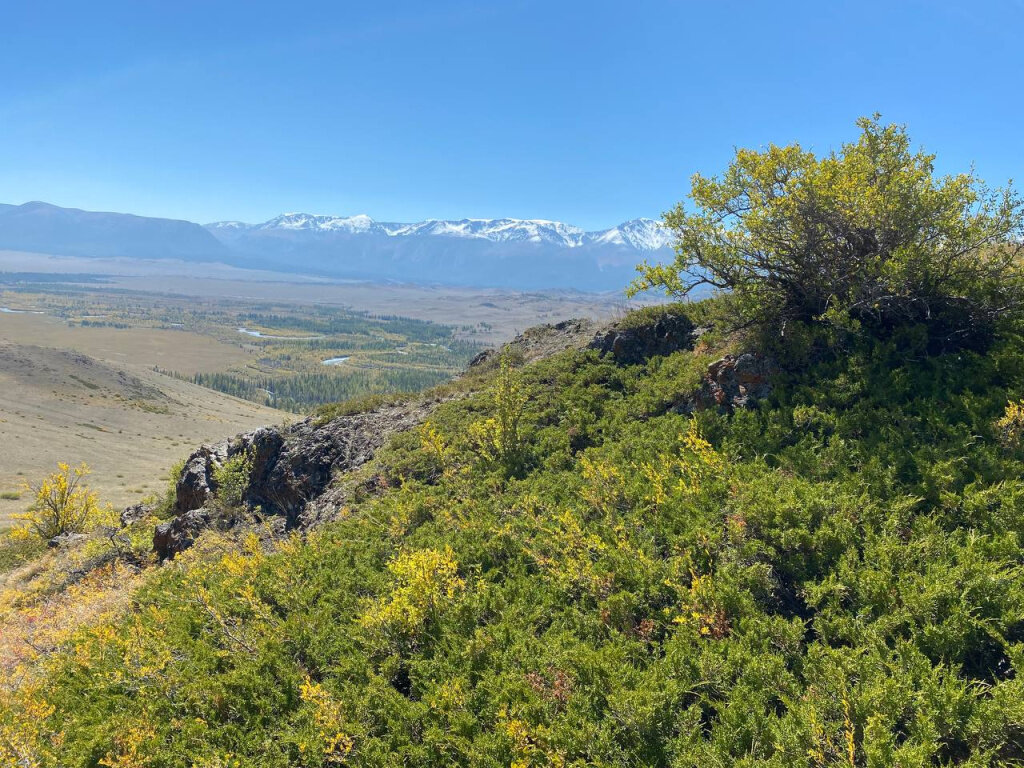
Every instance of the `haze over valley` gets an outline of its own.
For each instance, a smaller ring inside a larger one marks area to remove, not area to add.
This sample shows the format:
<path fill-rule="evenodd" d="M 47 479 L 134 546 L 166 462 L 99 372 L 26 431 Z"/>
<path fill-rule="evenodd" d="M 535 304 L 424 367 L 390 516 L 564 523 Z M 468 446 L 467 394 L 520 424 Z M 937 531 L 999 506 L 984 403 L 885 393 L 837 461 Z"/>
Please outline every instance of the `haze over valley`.
<path fill-rule="evenodd" d="M 544 220 L 500 219 L 431 220 L 414 223 L 377 222 L 365 215 L 334 216 L 287 213 L 261 223 L 218 222 L 202 226 L 191 222 L 64 208 L 41 202 L 31 202 L 20 205 L 0 205 L 0 249 L 74 257 L 178 260 L 188 262 L 217 262 L 244 268 L 374 281 L 381 280 L 524 290 L 567 289 L 595 292 L 620 292 L 635 274 L 635 265 L 642 260 L 661 261 L 671 257 L 670 234 L 655 219 L 634 219 L 603 230 L 587 231 L 569 224 Z"/>

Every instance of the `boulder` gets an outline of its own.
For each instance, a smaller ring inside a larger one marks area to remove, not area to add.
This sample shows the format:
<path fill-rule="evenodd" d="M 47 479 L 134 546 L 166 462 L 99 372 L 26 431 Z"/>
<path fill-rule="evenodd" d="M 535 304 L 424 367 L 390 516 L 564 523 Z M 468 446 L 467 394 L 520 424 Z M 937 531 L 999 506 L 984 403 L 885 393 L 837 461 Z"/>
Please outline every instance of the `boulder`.
<path fill-rule="evenodd" d="M 190 547 L 201 532 L 211 525 L 214 517 L 210 510 L 203 508 L 186 512 L 169 521 L 156 526 L 153 539 L 153 550 L 161 560 L 172 558 L 180 552 Z"/>
<path fill-rule="evenodd" d="M 594 337 L 588 347 L 598 350 L 602 355 L 611 355 L 618 364 L 631 365 L 643 363 L 653 357 L 667 355 L 682 349 L 692 349 L 696 338 L 703 329 L 696 329 L 690 318 L 681 313 L 667 312 L 649 323 L 632 326 L 611 325 Z"/>
<path fill-rule="evenodd" d="M 205 445 L 189 456 L 175 485 L 175 511 L 180 514 L 203 506 L 214 497 L 216 489 L 214 474 L 215 467 L 220 466 L 228 456 L 228 445 L 226 441 L 215 445 Z"/>
<path fill-rule="evenodd" d="M 120 513 L 120 523 L 122 528 L 127 527 L 146 518 L 152 514 L 154 510 L 154 505 L 143 503 L 138 503 L 127 507 Z"/>
<path fill-rule="evenodd" d="M 728 411 L 738 408 L 752 407 L 758 401 L 772 393 L 771 379 L 778 371 L 778 366 L 772 359 L 754 351 L 736 355 L 728 355 L 716 361 L 709 366 L 702 385 L 693 395 L 680 404 L 678 409 L 686 411 L 716 409 Z"/>

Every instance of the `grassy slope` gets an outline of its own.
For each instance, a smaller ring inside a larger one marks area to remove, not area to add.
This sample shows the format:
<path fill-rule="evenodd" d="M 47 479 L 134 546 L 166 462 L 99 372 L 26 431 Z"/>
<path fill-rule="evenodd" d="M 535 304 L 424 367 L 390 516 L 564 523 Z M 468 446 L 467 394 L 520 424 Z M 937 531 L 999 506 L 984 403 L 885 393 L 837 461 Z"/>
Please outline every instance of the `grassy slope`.
<path fill-rule="evenodd" d="M 105 362 L 64 350 L 0 342 L 0 443 L 5 447 L 0 456 L 0 491 L 10 498 L 0 497 L 0 528 L 11 514 L 23 512 L 30 500 L 27 495 L 16 496 L 22 481 L 38 482 L 62 460 L 75 465 L 85 461 L 94 469 L 89 481 L 103 501 L 122 507 L 164 487 L 158 477 L 198 444 L 289 418 L 283 413 L 156 373 L 147 367 Z"/>
<path fill-rule="evenodd" d="M 45 686 L 24 688 L 0 720 L 47 764 L 188 766 L 385 765 L 898 765 L 1019 763 L 1024 752 L 1024 697 L 1016 673 L 1024 657 L 1024 579 L 1021 572 L 1024 495 L 1021 454 L 999 446 L 992 424 L 1024 390 L 1024 345 L 1007 339 L 989 353 L 926 358 L 909 337 L 796 368 L 757 411 L 687 417 L 669 408 L 697 384 L 709 358 L 686 351 L 639 366 L 619 367 L 590 353 L 568 352 L 522 370 L 523 448 L 514 477 L 481 446 L 499 398 L 492 392 L 442 406 L 427 429 L 398 437 L 380 459 L 380 472 L 395 489 L 356 504 L 339 523 L 268 555 L 255 539 L 246 550 L 218 553 L 214 542 L 160 571 L 141 588 L 132 615 L 76 633 L 44 666 Z"/>

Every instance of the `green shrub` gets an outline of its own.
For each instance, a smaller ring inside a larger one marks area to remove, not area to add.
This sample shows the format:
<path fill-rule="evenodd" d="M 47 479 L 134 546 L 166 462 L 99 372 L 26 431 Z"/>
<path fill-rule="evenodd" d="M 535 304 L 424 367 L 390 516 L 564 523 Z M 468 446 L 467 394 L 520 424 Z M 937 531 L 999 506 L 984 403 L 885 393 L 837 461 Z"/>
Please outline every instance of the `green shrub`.
<path fill-rule="evenodd" d="M 794 323 L 822 323 L 845 332 L 885 336 L 898 326 L 924 324 L 936 349 L 989 344 L 1000 321 L 1019 317 L 1024 301 L 1024 286 L 1018 257 L 1024 232 L 1024 201 L 1010 189 L 990 190 L 969 173 L 940 178 L 934 174 L 934 155 L 912 151 L 905 127 L 880 124 L 878 115 L 857 121 L 862 133 L 858 140 L 820 158 L 796 145 L 756 151 L 740 149 L 722 177 L 693 176 L 691 196 L 696 209 L 690 213 L 681 204 L 664 216 L 676 236 L 676 259 L 672 265 L 642 265 L 632 292 L 658 287 L 681 297 L 703 288 L 732 292 L 741 323 L 755 323 L 778 334 Z"/>
<path fill-rule="evenodd" d="M 1020 645 L 1024 623 L 1024 460 L 1001 442 L 997 423 L 1024 394 L 1024 339 L 1000 336 L 989 352 L 906 357 L 912 339 L 867 340 L 844 355 L 822 355 L 778 377 L 772 397 L 737 413 L 680 414 L 673 403 L 697 383 L 710 358 L 686 351 L 624 367 L 591 351 L 570 351 L 501 375 L 492 389 L 440 404 L 423 430 L 397 435 L 378 460 L 404 481 L 351 501 L 331 526 L 275 545 L 254 539 L 239 550 L 195 547 L 152 574 L 125 614 L 76 632 L 43 661 L 33 684 L 0 695 L 0 760 L 22 761 L 2 751 L 17 743 L 42 766 L 153 765 L 321 766 L 576 765 L 636 766 L 1019 765 L 1024 751 Z M 499 460 L 482 461 L 470 427 L 499 417 L 502 407 L 514 414 L 518 471 L 508 475 Z M 229 470 L 238 489 L 249 471 L 241 454 Z"/>
<path fill-rule="evenodd" d="M 90 529 L 99 522 L 104 512 L 99 505 L 97 495 L 86 486 L 83 480 L 91 471 L 85 463 L 73 469 L 68 463 L 59 463 L 57 469 L 35 485 L 26 484 L 26 488 L 33 496 L 32 504 L 26 512 L 13 515 L 21 526 L 44 541 L 66 533 L 79 533 Z"/>
<path fill-rule="evenodd" d="M 216 489 L 216 498 L 222 504 L 228 507 L 237 507 L 243 504 L 250 481 L 252 466 L 252 454 L 247 451 L 243 451 L 226 460 L 222 465 L 214 468 L 214 478 Z"/>

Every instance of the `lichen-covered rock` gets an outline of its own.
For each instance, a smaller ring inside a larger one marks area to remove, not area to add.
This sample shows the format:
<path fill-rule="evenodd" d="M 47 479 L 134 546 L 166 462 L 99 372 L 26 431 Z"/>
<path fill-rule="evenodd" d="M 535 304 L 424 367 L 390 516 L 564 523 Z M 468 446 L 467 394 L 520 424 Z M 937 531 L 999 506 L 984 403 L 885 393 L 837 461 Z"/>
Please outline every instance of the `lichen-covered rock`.
<path fill-rule="evenodd" d="M 214 497 L 216 488 L 214 476 L 214 468 L 221 465 L 227 458 L 227 441 L 214 445 L 205 445 L 189 456 L 181 473 L 176 482 L 175 493 L 176 499 L 174 509 L 176 513 L 181 514 L 203 506 Z"/>
<path fill-rule="evenodd" d="M 625 326 L 613 324 L 605 329 L 592 340 L 588 347 L 598 350 L 602 355 L 611 355 L 616 362 L 625 365 L 631 365 L 643 363 L 653 357 L 667 355 L 679 350 L 692 348 L 696 337 L 694 324 L 685 314 L 667 311 L 649 323 Z"/>
<path fill-rule="evenodd" d="M 772 376 L 778 372 L 778 366 L 772 359 L 755 352 L 748 352 L 737 356 L 727 355 L 709 366 L 701 386 L 694 395 L 681 404 L 680 410 L 700 410 L 717 409 L 725 411 L 748 407 L 772 393 Z"/>
<path fill-rule="evenodd" d="M 195 510 L 191 510 L 180 515 L 169 521 L 156 526 L 153 539 L 153 550 L 161 560 L 168 559 L 190 547 L 201 532 L 210 526 L 214 518 L 213 513 L 204 507 Z"/>
<path fill-rule="evenodd" d="M 191 545 L 201 529 L 217 522 L 230 526 L 232 517 L 212 512 L 218 507 L 216 470 L 231 458 L 243 453 L 249 455 L 251 466 L 248 481 L 242 495 L 244 506 L 266 518 L 281 518 L 284 530 L 306 526 L 303 512 L 309 503 L 326 491 L 336 473 L 357 468 L 372 459 L 376 452 L 394 433 L 412 428 L 424 420 L 435 406 L 432 402 L 383 406 L 368 412 L 342 416 L 324 424 L 308 419 L 287 427 L 265 427 L 218 444 L 202 446 L 188 458 L 176 485 L 175 519 L 157 527 L 154 537 L 154 549 L 163 558 L 171 557 Z M 315 518 L 322 520 L 324 512 L 319 509 Z"/>
<path fill-rule="evenodd" d="M 86 534 L 70 532 L 66 532 L 53 537 L 47 541 L 48 548 L 69 548 L 83 542 L 89 538 Z"/>
<path fill-rule="evenodd" d="M 153 513 L 154 509 L 153 505 L 145 503 L 139 503 L 126 507 L 120 514 L 120 523 L 122 528 L 127 527 L 144 519 Z"/>
<path fill-rule="evenodd" d="M 470 370 L 492 366 L 503 354 L 509 355 L 518 362 L 526 363 L 545 358 L 568 349 L 595 349 L 603 355 L 611 355 L 616 362 L 625 365 L 638 364 L 658 355 L 667 355 L 682 349 L 691 349 L 697 337 L 706 329 L 698 328 L 677 304 L 650 308 L 645 317 L 639 319 L 635 317 L 598 327 L 593 321 L 585 319 L 572 319 L 530 328 L 499 349 L 484 350 L 472 359 L 469 365 Z"/>
<path fill-rule="evenodd" d="M 526 363 L 545 358 L 571 348 L 585 348 L 594 337 L 596 323 L 587 319 L 575 318 L 552 324 L 539 325 L 528 329 L 500 348 L 488 349 L 479 353 L 470 361 L 468 369 L 473 370 L 495 365 L 502 355 L 508 355 L 518 363 Z"/>

